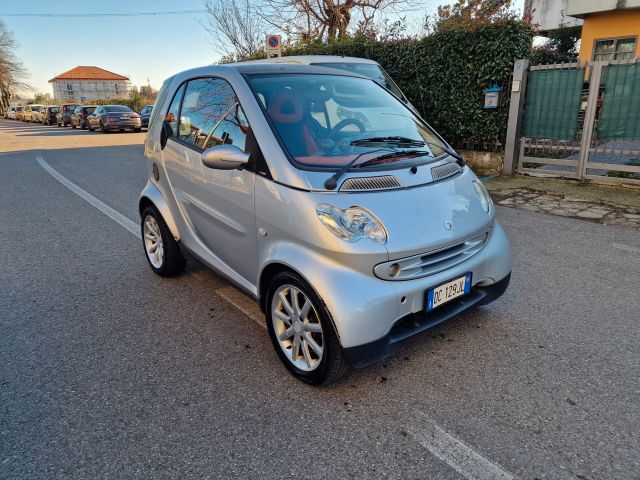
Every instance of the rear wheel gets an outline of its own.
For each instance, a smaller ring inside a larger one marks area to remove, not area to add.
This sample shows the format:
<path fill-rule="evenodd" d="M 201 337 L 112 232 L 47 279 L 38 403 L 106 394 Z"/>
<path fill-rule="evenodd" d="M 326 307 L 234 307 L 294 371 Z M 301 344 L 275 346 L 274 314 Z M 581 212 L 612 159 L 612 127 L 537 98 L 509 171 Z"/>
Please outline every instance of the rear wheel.
<path fill-rule="evenodd" d="M 180 251 L 178 244 L 159 212 L 154 206 L 148 206 L 143 212 L 141 218 L 141 230 L 144 249 L 149 264 L 154 272 L 161 276 L 173 276 L 178 274 L 184 269 L 186 262 Z"/>
<path fill-rule="evenodd" d="M 348 364 L 334 329 L 329 312 L 313 289 L 299 275 L 289 272 L 282 272 L 274 277 L 268 289 L 266 311 L 268 331 L 276 352 L 286 367 L 296 378 L 309 384 L 327 386 L 339 380 L 348 370 Z"/>

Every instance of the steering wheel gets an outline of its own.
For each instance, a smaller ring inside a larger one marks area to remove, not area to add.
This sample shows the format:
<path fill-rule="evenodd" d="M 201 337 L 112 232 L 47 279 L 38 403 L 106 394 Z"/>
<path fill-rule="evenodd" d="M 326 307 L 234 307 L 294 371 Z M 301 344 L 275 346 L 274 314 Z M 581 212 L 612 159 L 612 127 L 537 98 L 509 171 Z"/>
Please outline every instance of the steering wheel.
<path fill-rule="evenodd" d="M 340 121 L 332 128 L 321 142 L 322 147 L 326 151 L 330 151 L 336 148 L 342 152 L 348 151 L 350 147 L 350 141 L 346 138 L 338 139 L 339 132 L 344 128 L 350 125 L 354 125 L 359 129 L 360 133 L 364 133 L 367 130 L 362 122 L 354 118 L 348 118 Z"/>

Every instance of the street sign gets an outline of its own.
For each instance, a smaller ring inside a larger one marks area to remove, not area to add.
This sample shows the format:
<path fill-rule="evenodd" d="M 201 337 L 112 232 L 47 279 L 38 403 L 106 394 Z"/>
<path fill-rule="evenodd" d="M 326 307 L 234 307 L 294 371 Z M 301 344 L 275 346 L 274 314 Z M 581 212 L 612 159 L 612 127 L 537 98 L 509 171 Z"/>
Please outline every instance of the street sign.
<path fill-rule="evenodd" d="M 277 58 L 282 56 L 281 39 L 281 35 L 267 35 L 265 45 L 266 54 L 267 58 Z"/>

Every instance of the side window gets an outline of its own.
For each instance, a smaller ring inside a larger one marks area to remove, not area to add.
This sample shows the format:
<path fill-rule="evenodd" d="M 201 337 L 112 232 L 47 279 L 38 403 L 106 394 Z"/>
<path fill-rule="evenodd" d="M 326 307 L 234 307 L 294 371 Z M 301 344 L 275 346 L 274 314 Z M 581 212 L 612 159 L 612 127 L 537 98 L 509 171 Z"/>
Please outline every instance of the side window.
<path fill-rule="evenodd" d="M 217 145 L 228 144 L 236 146 L 245 152 L 246 138 L 249 127 L 248 122 L 240 105 L 236 102 L 235 104 L 223 119 L 219 123 L 209 137 L 205 148 L 209 148 Z"/>
<path fill-rule="evenodd" d="M 235 122 L 239 126 L 240 115 L 246 127 L 246 120 L 239 106 L 238 101 L 229 83 L 219 78 L 202 78 L 189 81 L 185 93 L 180 117 L 179 134 L 180 140 L 203 149 L 209 146 L 221 143 L 231 143 L 234 139 L 229 136 L 233 134 L 236 142 L 241 141 L 236 132 L 231 132 Z M 216 140 L 206 141 L 209 137 L 213 138 L 212 132 L 220 121 L 222 125 L 216 128 Z M 226 133 L 224 140 L 221 136 Z M 219 128 L 225 123 L 225 127 Z M 242 141 L 242 149 L 245 141 Z"/>
<path fill-rule="evenodd" d="M 176 92 L 169 108 L 165 117 L 165 120 L 170 127 L 171 128 L 172 136 L 177 136 L 178 128 L 178 123 L 180 106 L 185 88 L 185 84 L 182 84 Z"/>

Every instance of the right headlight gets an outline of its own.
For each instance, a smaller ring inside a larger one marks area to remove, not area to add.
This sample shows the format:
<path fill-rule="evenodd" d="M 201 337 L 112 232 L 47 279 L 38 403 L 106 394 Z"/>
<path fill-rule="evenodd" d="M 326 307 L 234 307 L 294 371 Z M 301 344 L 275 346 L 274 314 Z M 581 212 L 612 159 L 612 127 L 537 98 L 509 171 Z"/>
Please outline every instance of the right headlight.
<path fill-rule="evenodd" d="M 481 204 L 485 212 L 489 214 L 491 203 L 492 205 L 492 200 L 488 192 L 480 180 L 474 178 L 473 183 L 474 189 L 480 199 Z"/>
<path fill-rule="evenodd" d="M 335 235 L 343 240 L 347 242 L 355 242 L 363 238 L 367 238 L 379 244 L 384 244 L 387 240 L 387 234 L 383 225 L 370 213 L 366 210 L 360 207 L 351 207 L 346 209 L 342 209 L 333 205 L 325 203 L 322 203 L 316 206 L 316 212 L 321 223 Z"/>

